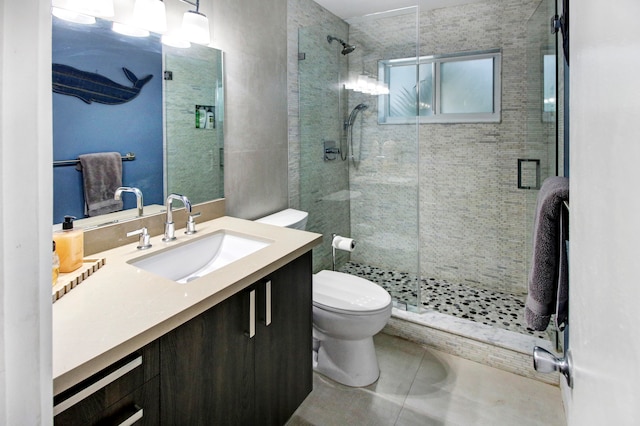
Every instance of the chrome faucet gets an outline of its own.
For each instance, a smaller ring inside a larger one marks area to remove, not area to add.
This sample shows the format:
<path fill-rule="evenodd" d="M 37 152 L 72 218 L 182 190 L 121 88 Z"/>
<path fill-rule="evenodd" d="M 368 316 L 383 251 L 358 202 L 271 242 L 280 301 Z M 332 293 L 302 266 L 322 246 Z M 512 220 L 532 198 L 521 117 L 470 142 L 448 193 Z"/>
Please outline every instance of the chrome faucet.
<path fill-rule="evenodd" d="M 136 201 L 138 213 L 138 217 L 143 217 L 143 195 L 140 189 L 133 187 L 120 187 L 116 189 L 114 195 L 114 199 L 120 201 L 121 199 L 121 194 L 124 192 L 130 192 L 136 194 Z"/>
<path fill-rule="evenodd" d="M 164 237 L 163 237 L 162 241 L 167 242 L 172 241 L 176 239 L 175 234 L 175 229 L 172 214 L 172 204 L 173 200 L 181 201 L 184 205 L 187 212 L 190 213 L 192 212 L 191 204 L 187 197 L 179 194 L 172 193 L 167 197 L 165 205 L 166 209 L 166 216 Z"/>

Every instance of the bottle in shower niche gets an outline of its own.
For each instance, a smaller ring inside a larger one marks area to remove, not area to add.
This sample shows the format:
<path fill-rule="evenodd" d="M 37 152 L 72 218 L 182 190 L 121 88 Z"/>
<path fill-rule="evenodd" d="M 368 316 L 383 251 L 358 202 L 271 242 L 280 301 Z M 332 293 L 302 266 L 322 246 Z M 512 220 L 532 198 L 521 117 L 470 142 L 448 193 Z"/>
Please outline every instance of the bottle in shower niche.
<path fill-rule="evenodd" d="M 206 128 L 209 129 L 214 129 L 215 127 L 213 108 L 208 106 L 206 114 Z"/>
<path fill-rule="evenodd" d="M 196 123 L 196 128 L 200 128 L 202 129 L 206 128 L 206 110 L 203 106 L 199 105 L 201 106 L 197 106 L 196 115 L 197 122 Z"/>
<path fill-rule="evenodd" d="M 53 238 L 60 261 L 60 267 L 59 271 L 62 273 L 72 272 L 82 266 L 84 253 L 83 241 L 83 230 L 78 228 L 74 229 L 73 216 L 65 216 L 61 231 L 57 231 L 53 233 Z"/>

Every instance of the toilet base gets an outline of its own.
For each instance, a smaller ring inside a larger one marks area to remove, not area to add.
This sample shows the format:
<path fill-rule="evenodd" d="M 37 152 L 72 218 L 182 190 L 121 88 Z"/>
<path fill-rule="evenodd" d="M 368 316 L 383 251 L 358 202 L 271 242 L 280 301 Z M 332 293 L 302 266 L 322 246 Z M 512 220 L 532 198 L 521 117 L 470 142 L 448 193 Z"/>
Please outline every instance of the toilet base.
<path fill-rule="evenodd" d="M 314 352 L 318 353 L 314 357 L 314 370 L 326 376 L 339 383 L 352 387 L 362 387 L 370 385 L 378 380 L 380 372 L 374 345 L 372 337 L 359 340 L 341 340 L 323 336 L 321 340 L 314 339 Z"/>

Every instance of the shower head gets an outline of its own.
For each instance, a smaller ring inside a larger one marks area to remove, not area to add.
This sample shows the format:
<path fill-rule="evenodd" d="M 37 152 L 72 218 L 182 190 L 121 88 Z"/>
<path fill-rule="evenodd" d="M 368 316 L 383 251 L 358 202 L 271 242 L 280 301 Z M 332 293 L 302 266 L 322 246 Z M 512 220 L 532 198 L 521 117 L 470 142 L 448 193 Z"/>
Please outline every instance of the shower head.
<path fill-rule="evenodd" d="M 329 35 L 327 37 L 327 41 L 331 44 L 334 40 L 339 42 L 343 47 L 342 51 L 340 52 L 344 55 L 346 55 L 353 52 L 356 48 L 356 46 L 352 45 L 348 45 L 346 42 L 339 38 Z"/>

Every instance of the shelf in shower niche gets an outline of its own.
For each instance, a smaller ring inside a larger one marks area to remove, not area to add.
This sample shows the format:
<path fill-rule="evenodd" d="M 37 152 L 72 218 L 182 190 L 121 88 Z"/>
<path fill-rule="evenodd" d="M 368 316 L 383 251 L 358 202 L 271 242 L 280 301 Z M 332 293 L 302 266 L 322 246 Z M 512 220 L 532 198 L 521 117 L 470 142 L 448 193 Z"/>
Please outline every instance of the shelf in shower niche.
<path fill-rule="evenodd" d="M 68 273 L 61 273 L 58 278 L 56 283 L 52 288 L 52 303 L 54 303 L 80 284 L 105 264 L 106 260 L 105 258 L 93 259 L 86 258 L 88 259 L 83 259 L 83 265 L 75 271 Z"/>

